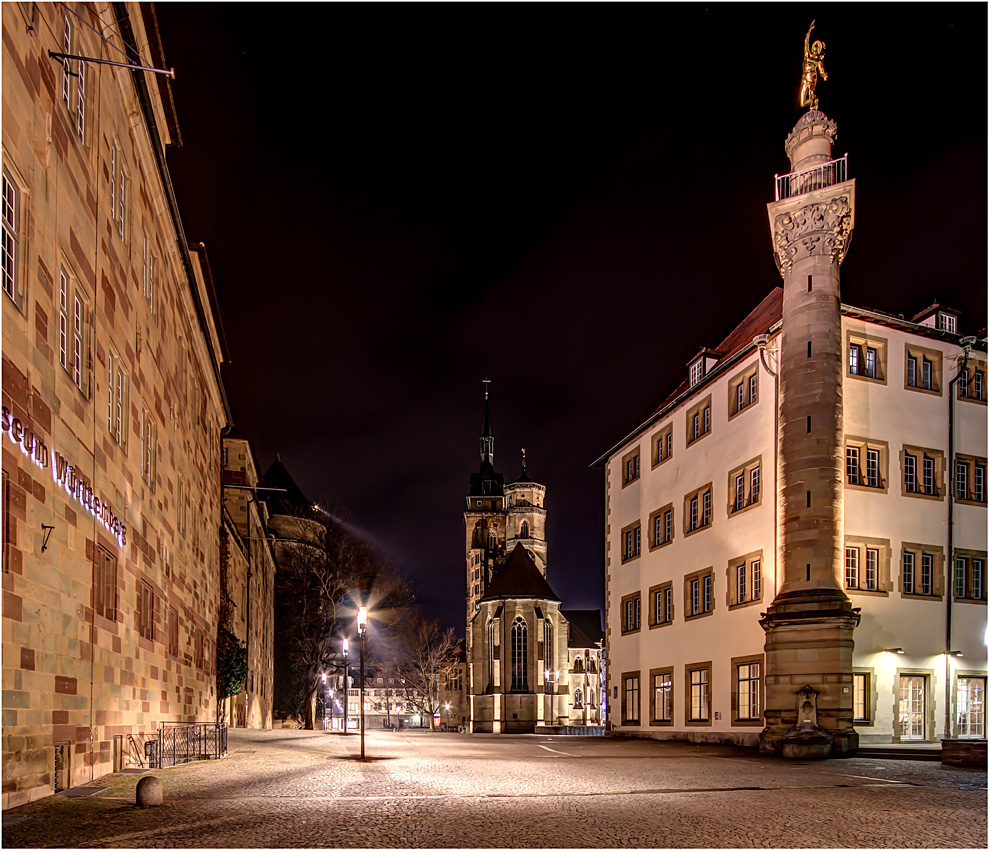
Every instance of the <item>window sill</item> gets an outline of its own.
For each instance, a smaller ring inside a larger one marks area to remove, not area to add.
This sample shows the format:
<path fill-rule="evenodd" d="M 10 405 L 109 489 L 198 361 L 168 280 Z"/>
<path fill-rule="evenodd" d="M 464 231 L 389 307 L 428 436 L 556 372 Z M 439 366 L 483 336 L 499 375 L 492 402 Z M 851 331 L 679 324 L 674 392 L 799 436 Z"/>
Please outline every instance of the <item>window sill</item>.
<path fill-rule="evenodd" d="M 630 556 L 629 558 L 622 558 L 621 563 L 624 564 L 629 563 L 640 558 L 641 557 L 641 553 Z"/>
<path fill-rule="evenodd" d="M 733 412 L 729 410 L 728 422 L 733 421 L 737 417 L 754 407 L 758 404 L 758 397 L 756 400 L 748 403 Z"/>
<path fill-rule="evenodd" d="M 729 604 L 728 610 L 737 610 L 755 606 L 761 605 L 763 600 L 759 598 L 749 600 L 739 603 L 737 602 Z"/>
<path fill-rule="evenodd" d="M 623 629 L 620 634 L 623 636 L 640 633 L 641 628 L 636 628 L 628 630 Z"/>
<path fill-rule="evenodd" d="M 928 601 L 940 601 L 944 598 L 941 594 L 935 595 L 930 595 L 901 592 L 901 598 Z"/>
<path fill-rule="evenodd" d="M 672 719 L 668 720 L 650 720 L 650 726 L 663 727 L 668 727 L 674 725 L 674 721 Z"/>
<path fill-rule="evenodd" d="M 743 507 L 733 510 L 734 503 L 731 503 L 728 508 L 728 513 L 729 519 L 740 514 L 742 514 L 762 504 L 761 495 L 760 498 L 754 502 L 748 504 Z"/>
<path fill-rule="evenodd" d="M 921 386 L 912 386 L 908 384 L 904 384 L 904 389 L 909 391 L 931 396 L 935 397 L 939 397 L 942 395 L 942 391 L 940 387 L 928 389 Z"/>
<path fill-rule="evenodd" d="M 853 726 L 869 727 L 873 727 L 875 725 L 871 719 L 860 719 L 853 719 Z"/>
<path fill-rule="evenodd" d="M 712 725 L 712 721 L 709 719 L 707 720 L 687 720 L 685 724 L 689 727 L 709 727 Z"/>
<path fill-rule="evenodd" d="M 958 400 L 980 405 L 987 405 L 987 399 L 985 398 L 980 399 L 968 396 L 959 395 Z"/>
<path fill-rule="evenodd" d="M 944 497 L 943 493 L 930 494 L 917 491 L 916 492 L 903 490 L 902 493 L 903 497 L 916 498 L 931 501 L 943 501 Z"/>
<path fill-rule="evenodd" d="M 686 445 L 688 449 L 689 448 L 694 445 L 695 445 L 707 436 L 712 432 L 709 430 L 688 441 Z"/>
<path fill-rule="evenodd" d="M 624 727 L 628 726 L 637 727 L 641 725 L 638 720 L 622 720 L 620 725 Z"/>
<path fill-rule="evenodd" d="M 662 621 L 664 622 L 652 623 L 649 624 L 649 628 L 650 630 L 668 626 L 672 625 L 673 620 Z M 975 601 L 974 599 L 969 601 Z"/>
<path fill-rule="evenodd" d="M 635 476 L 637 477 L 624 481 L 623 482 L 622 487 L 623 489 L 629 486 L 639 480 L 641 476 Z"/>
<path fill-rule="evenodd" d="M 888 597 L 889 595 L 889 590 L 871 590 L 863 588 L 849 588 L 844 588 L 846 594 L 853 595 Z"/>
<path fill-rule="evenodd" d="M 880 486 L 872 486 L 867 484 L 851 483 L 846 481 L 844 488 L 859 491 L 884 494 L 888 492 L 888 483 Z"/>
<path fill-rule="evenodd" d="M 660 543 L 651 545 L 648 551 L 652 552 L 665 547 L 671 545 L 673 541 L 673 537 L 671 539 Z"/>
<path fill-rule="evenodd" d="M 955 504 L 986 508 L 987 506 L 987 501 L 980 501 L 973 499 L 964 499 L 955 497 Z"/>
<path fill-rule="evenodd" d="M 733 718 L 731 724 L 732 726 L 747 727 L 761 727 L 765 725 L 763 720 L 759 718 L 751 718 L 743 719 Z"/>
<path fill-rule="evenodd" d="M 652 462 L 651 468 L 654 469 L 666 463 L 673 458 L 671 454 L 665 458 Z"/>
<path fill-rule="evenodd" d="M 690 530 L 685 530 L 684 534 L 685 538 L 708 529 L 713 526 L 713 522 L 706 525 L 701 525 L 694 529 Z"/>
<path fill-rule="evenodd" d="M 983 598 L 981 599 L 966 597 L 953 597 L 954 602 L 987 606 L 987 599 Z"/>
<path fill-rule="evenodd" d="M 849 372 L 846 372 L 844 376 L 857 380 L 872 384 L 885 385 L 887 382 L 885 377 L 870 377 L 866 375 L 862 375 Z"/>
<path fill-rule="evenodd" d="M 685 616 L 685 621 L 689 622 L 700 619 L 710 616 L 714 613 L 714 607 L 709 611 L 696 613 L 691 615 Z"/>

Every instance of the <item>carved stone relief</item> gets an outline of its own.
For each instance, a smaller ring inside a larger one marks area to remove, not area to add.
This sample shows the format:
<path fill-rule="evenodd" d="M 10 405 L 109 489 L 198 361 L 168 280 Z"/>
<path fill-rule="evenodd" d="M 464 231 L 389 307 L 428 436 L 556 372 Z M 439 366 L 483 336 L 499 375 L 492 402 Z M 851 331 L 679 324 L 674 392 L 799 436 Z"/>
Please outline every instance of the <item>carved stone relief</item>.
<path fill-rule="evenodd" d="M 774 248 L 781 273 L 784 277 L 788 274 L 794 261 L 813 255 L 828 256 L 840 265 L 844 258 L 852 228 L 852 209 L 847 196 L 841 196 L 826 202 L 807 205 L 793 212 L 784 213 L 776 216 L 773 223 Z"/>

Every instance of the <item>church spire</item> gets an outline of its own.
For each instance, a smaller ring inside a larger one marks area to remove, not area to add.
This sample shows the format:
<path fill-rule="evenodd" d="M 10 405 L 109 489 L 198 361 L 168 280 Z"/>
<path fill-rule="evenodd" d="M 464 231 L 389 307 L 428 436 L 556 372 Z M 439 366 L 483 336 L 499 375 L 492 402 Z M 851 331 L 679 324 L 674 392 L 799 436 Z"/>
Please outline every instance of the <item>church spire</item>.
<path fill-rule="evenodd" d="M 480 439 L 480 451 L 482 464 L 486 462 L 493 465 L 494 457 L 494 439 L 491 424 L 489 393 L 490 380 L 486 378 L 482 382 L 484 386 L 484 410 L 482 426 L 482 431 Z"/>

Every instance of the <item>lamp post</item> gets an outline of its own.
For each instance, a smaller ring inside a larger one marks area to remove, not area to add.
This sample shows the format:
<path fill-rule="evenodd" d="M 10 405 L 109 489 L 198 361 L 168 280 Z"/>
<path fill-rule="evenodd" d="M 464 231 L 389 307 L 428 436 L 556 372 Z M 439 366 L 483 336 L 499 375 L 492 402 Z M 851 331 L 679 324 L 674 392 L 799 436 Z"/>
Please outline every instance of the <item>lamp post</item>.
<path fill-rule="evenodd" d="M 349 642 L 347 638 L 342 638 L 342 652 L 344 663 L 343 708 L 343 731 L 345 735 L 348 734 L 348 716 L 349 694 L 349 667 L 348 663 L 349 647 Z"/>
<path fill-rule="evenodd" d="M 450 731 L 449 716 L 451 705 L 448 701 L 443 705 L 447 715 L 447 731 Z"/>
<path fill-rule="evenodd" d="M 365 727 L 364 704 L 365 674 L 365 649 L 367 625 L 367 607 L 361 606 L 358 610 L 357 623 L 360 640 L 360 719 L 361 745 L 361 759 L 365 759 Z"/>

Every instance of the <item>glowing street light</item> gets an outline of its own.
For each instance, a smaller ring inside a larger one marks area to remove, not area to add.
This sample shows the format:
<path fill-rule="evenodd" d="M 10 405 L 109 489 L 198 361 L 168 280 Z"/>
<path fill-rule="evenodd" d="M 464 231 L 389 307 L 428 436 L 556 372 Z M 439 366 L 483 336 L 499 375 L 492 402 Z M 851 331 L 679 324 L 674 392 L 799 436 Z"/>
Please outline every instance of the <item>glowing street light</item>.
<path fill-rule="evenodd" d="M 360 648 L 360 721 L 361 743 L 361 759 L 365 759 L 365 716 L 364 712 L 365 666 L 365 648 L 368 619 L 368 610 L 365 605 L 358 608 L 357 623 L 359 635 L 361 641 Z"/>
<path fill-rule="evenodd" d="M 345 735 L 348 734 L 348 716 L 349 694 L 349 666 L 348 662 L 349 650 L 349 642 L 347 638 L 342 638 L 342 652 L 344 665 L 343 714 L 343 730 Z"/>

